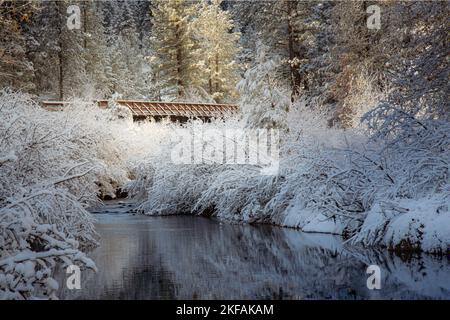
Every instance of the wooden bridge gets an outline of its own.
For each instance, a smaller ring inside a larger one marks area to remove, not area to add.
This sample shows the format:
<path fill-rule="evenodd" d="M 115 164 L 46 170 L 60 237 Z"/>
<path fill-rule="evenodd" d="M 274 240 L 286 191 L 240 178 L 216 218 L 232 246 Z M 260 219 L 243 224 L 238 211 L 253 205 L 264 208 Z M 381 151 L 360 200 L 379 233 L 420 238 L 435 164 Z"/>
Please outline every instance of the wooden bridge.
<path fill-rule="evenodd" d="M 148 118 L 152 118 L 158 121 L 164 118 L 168 118 L 172 121 L 178 121 L 183 122 L 192 118 L 196 118 L 204 120 L 208 120 L 212 118 L 223 118 L 223 117 L 235 114 L 239 111 L 238 105 L 224 104 L 198 103 L 182 102 L 162 102 L 152 101 L 130 100 L 117 100 L 113 101 L 105 100 L 95 100 L 99 108 L 108 108 L 114 103 L 128 108 L 131 112 L 134 120 L 139 120 Z M 59 110 L 69 103 L 64 101 L 43 101 L 42 106 L 48 110 Z"/>

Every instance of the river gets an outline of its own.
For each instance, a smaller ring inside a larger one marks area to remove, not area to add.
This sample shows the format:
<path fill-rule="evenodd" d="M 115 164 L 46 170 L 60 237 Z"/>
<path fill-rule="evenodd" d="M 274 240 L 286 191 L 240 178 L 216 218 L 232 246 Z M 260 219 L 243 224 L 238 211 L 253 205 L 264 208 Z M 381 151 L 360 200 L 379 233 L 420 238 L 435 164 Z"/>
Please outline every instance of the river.
<path fill-rule="evenodd" d="M 96 226 L 101 238 L 99 246 L 89 254 L 98 267 L 99 272 L 81 271 L 81 289 L 70 290 L 62 286 L 59 294 L 62 299 L 424 299 L 450 299 L 450 258 L 425 255 L 402 258 L 381 250 L 363 249 L 344 245 L 340 237 L 322 234 L 308 234 L 292 229 L 261 225 L 238 225 L 220 222 L 210 218 L 191 216 L 149 217 L 130 213 L 131 204 L 113 201 L 93 212 L 97 220 Z M 381 290 L 368 290 L 366 283 L 369 276 L 366 272 L 367 266 L 372 264 L 381 267 Z M 66 274 L 61 272 L 57 277 L 64 285 Z"/>

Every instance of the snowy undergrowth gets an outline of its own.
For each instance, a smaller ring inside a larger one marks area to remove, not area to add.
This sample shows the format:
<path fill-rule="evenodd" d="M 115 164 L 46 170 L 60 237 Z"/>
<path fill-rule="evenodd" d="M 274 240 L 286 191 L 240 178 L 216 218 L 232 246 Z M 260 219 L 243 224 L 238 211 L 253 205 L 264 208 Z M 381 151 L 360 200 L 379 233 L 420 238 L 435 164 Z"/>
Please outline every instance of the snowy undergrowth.
<path fill-rule="evenodd" d="M 75 101 L 61 112 L 52 112 L 44 110 L 28 96 L 3 90 L 0 94 L 0 274 L 0 299 L 56 298 L 55 293 L 59 285 L 53 278 L 53 273 L 57 265 L 66 266 L 72 264 L 76 264 L 83 268 L 95 269 L 95 264 L 84 253 L 85 249 L 97 245 L 97 237 L 93 224 L 93 219 L 85 208 L 98 202 L 97 194 L 111 191 L 117 185 L 125 183 L 128 179 L 120 144 L 115 143 L 120 132 L 114 129 L 123 124 L 116 124 L 114 112 L 101 110 L 91 104 Z"/>
<path fill-rule="evenodd" d="M 289 130 L 281 135 L 281 162 L 278 174 L 270 176 L 261 175 L 260 168 L 248 165 L 233 165 L 203 164 L 176 165 L 171 162 L 170 153 L 174 145 L 166 144 L 156 162 L 145 162 L 136 172 L 137 180 L 132 184 L 144 190 L 141 207 L 145 214 L 190 214 L 211 215 L 230 221 L 256 223 L 267 223 L 296 228 L 310 232 L 323 232 L 340 234 L 348 238 L 350 243 L 368 246 L 379 245 L 401 250 L 420 249 L 428 252 L 445 253 L 450 246 L 449 235 L 450 230 L 448 168 L 449 150 L 448 123 L 429 120 L 425 131 L 411 129 L 408 134 L 414 137 L 390 139 L 380 139 L 369 131 L 373 126 L 374 118 L 358 128 L 344 130 L 327 127 L 324 115 L 299 104 L 292 109 L 287 118 Z M 217 121 L 204 124 L 202 129 L 231 127 L 244 129 L 245 123 L 235 120 L 231 123 Z"/>
<path fill-rule="evenodd" d="M 73 100 L 61 110 L 56 112 L 43 110 L 30 96 L 3 90 L 0 94 L 0 293 L 0 299 L 24 299 L 57 298 L 55 294 L 59 285 L 52 277 L 56 268 L 76 264 L 83 268 L 97 269 L 84 252 L 97 245 L 98 238 L 93 225 L 93 217 L 85 208 L 99 204 L 98 196 L 114 197 L 118 188 L 123 188 L 134 178 L 133 188 L 129 188 L 130 195 L 144 192 L 151 178 L 152 166 L 157 162 L 174 125 L 166 122 L 158 123 L 134 123 L 128 109 L 116 105 L 103 111 L 91 102 L 92 96 L 81 100 Z M 135 176 L 137 170 L 148 174 Z"/>

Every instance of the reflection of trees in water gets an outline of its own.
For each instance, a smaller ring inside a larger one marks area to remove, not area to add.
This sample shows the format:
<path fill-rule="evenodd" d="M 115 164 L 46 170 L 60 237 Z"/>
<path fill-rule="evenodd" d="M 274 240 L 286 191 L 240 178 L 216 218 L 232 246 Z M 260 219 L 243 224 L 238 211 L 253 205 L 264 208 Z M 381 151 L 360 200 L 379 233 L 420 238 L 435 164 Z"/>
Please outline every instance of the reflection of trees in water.
<path fill-rule="evenodd" d="M 368 265 L 375 264 L 380 267 L 382 275 L 382 290 L 371 292 L 373 297 L 389 297 L 397 299 L 418 298 L 431 298 L 450 299 L 450 260 L 445 257 L 441 257 L 423 254 L 419 255 L 411 256 L 407 259 L 398 256 L 385 250 L 365 250 L 362 248 L 349 247 L 344 250 L 355 259 L 363 262 Z"/>
<path fill-rule="evenodd" d="M 175 285 L 172 281 L 173 275 L 162 267 L 161 257 L 155 254 L 156 250 L 151 240 L 151 236 L 149 232 L 141 232 L 137 240 L 137 246 L 140 250 L 130 261 L 123 273 L 120 287 L 116 290 L 112 290 L 113 296 L 105 297 L 106 298 L 133 299 L 148 299 L 152 298 L 165 299 L 175 299 Z"/>
<path fill-rule="evenodd" d="M 82 274 L 82 290 L 68 290 L 63 288 L 61 297 L 67 299 L 147 299 L 151 298 L 172 299 L 176 298 L 174 292 L 175 287 L 171 280 L 172 276 L 165 270 L 161 268 L 160 257 L 155 256 L 152 242 L 148 231 L 151 227 L 148 222 L 139 219 L 135 222 L 131 216 L 124 220 L 108 221 L 99 224 L 98 229 L 101 235 L 101 246 L 91 254 L 99 269 L 99 273 L 89 272 Z M 66 275 L 59 271 L 59 280 Z M 63 280 L 59 283 L 66 283 Z M 104 217 L 99 217 L 101 221 Z"/>
<path fill-rule="evenodd" d="M 365 269 L 363 264 L 355 265 L 350 258 L 343 256 L 334 249 L 302 245 L 307 238 L 297 231 L 274 228 L 227 225 L 219 225 L 209 221 L 201 222 L 192 219 L 185 222 L 192 223 L 197 237 L 185 237 L 181 234 L 165 239 L 164 233 L 153 235 L 165 243 L 171 243 L 175 250 L 166 250 L 165 261 L 167 269 L 171 270 L 176 278 L 175 282 L 180 284 L 179 298 L 190 298 L 192 292 L 200 292 L 202 298 L 320 298 L 353 298 L 352 293 L 345 285 L 350 284 L 354 287 L 359 287 L 363 284 L 353 284 L 355 279 L 365 278 Z M 296 232 L 300 237 L 290 239 L 285 236 L 285 232 Z M 192 254 L 182 254 L 188 250 Z M 201 273 L 194 269 L 199 268 Z M 357 273 L 356 277 L 351 275 Z"/>
<path fill-rule="evenodd" d="M 260 226 L 256 227 L 213 223 L 201 218 L 187 218 L 184 223 L 195 232 L 195 238 L 181 233 L 170 235 L 164 232 L 152 234 L 160 242 L 164 242 L 164 262 L 167 269 L 173 272 L 176 284 L 180 284 L 178 293 L 180 298 L 190 298 L 191 292 L 204 292 L 200 297 L 242 298 L 323 298 L 344 299 L 363 298 L 436 297 L 449 298 L 449 288 L 440 291 L 439 287 L 442 280 L 450 284 L 449 263 L 426 255 L 409 263 L 404 262 L 396 256 L 373 250 L 352 251 L 342 248 L 340 239 L 332 236 L 304 234 L 294 230 Z M 369 291 L 366 286 L 367 275 L 365 270 L 369 264 L 379 264 L 383 273 L 383 287 L 381 291 Z M 171 224 L 170 217 L 161 223 Z M 421 275 L 421 269 L 428 271 Z M 447 273 L 438 271 L 447 269 Z M 167 251 L 167 247 L 175 248 Z M 202 272 L 194 269 L 199 268 Z"/>
<path fill-rule="evenodd" d="M 406 298 L 433 297 L 450 298 L 450 262 L 425 256 L 406 263 L 397 257 L 372 250 L 363 250 L 351 247 L 343 247 L 339 238 L 327 235 L 305 234 L 295 230 L 274 227 L 224 224 L 200 217 L 140 217 L 126 216 L 116 221 L 107 219 L 99 224 L 103 246 L 93 254 L 101 271 L 96 275 L 90 275 L 85 288 L 74 295 L 85 298 L 147 299 L 152 298 L 170 299 L 215 298 L 230 299 L 262 298 L 329 298 L 333 299 Z M 378 264 L 382 271 L 382 291 L 371 291 L 366 288 L 366 267 L 370 264 Z M 66 297 L 73 297 L 74 293 L 70 292 Z"/>

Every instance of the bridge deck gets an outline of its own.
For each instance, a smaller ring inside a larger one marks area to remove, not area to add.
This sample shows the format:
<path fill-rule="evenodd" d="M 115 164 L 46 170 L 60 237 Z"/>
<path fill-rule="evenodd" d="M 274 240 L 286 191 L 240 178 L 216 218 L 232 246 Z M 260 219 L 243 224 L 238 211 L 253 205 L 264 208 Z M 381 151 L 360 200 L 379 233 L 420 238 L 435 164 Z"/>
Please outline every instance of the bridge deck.
<path fill-rule="evenodd" d="M 147 117 L 155 117 L 159 118 L 166 117 L 181 117 L 190 118 L 194 117 L 207 118 L 219 118 L 236 113 L 237 113 L 239 109 L 238 105 L 222 104 L 197 103 L 183 102 L 165 102 L 151 101 L 129 100 L 117 100 L 113 101 L 103 100 L 97 100 L 96 102 L 99 107 L 103 108 L 107 108 L 110 103 L 116 103 L 122 106 L 129 108 L 134 118 Z M 43 107 L 49 110 L 58 110 L 69 102 L 59 101 L 43 101 L 42 103 Z"/>

